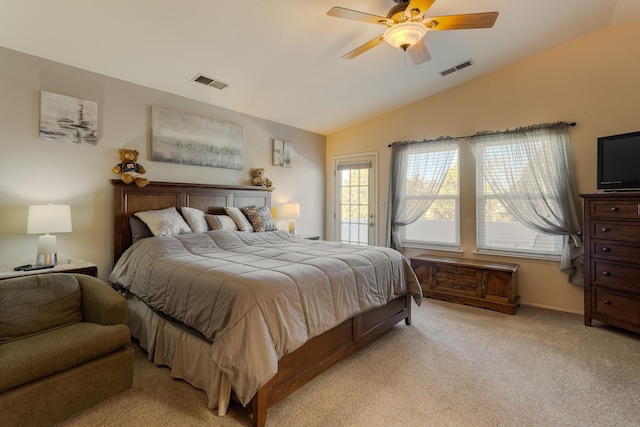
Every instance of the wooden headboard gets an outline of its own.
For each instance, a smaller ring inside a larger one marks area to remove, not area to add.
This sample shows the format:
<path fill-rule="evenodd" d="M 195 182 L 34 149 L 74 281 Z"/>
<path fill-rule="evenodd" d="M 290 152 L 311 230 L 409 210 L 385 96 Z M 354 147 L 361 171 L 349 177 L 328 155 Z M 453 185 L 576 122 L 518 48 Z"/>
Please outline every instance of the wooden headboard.
<path fill-rule="evenodd" d="M 136 212 L 174 207 L 179 211 L 183 207 L 193 207 L 212 214 L 224 213 L 224 207 L 229 206 L 241 207 L 250 206 L 266 206 L 271 207 L 271 193 L 267 188 L 253 186 L 212 185 L 164 182 L 150 182 L 146 187 L 138 187 L 134 184 L 125 184 L 120 180 L 114 179 L 110 181 L 114 188 L 114 265 L 124 251 L 132 244 L 132 238 L 129 219 Z"/>

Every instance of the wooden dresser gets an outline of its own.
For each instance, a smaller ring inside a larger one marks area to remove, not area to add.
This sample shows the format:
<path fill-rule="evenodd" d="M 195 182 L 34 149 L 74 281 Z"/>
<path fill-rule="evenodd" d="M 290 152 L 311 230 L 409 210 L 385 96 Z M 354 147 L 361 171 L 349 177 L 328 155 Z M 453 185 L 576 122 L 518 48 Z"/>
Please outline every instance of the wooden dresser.
<path fill-rule="evenodd" d="M 590 326 L 593 319 L 636 332 L 640 332 L 640 192 L 622 193 L 586 194 L 580 195 L 584 200 L 584 251 L 585 301 L 584 299 L 585 325 Z"/>
<path fill-rule="evenodd" d="M 517 272 L 519 265 L 467 259 L 439 257 L 426 255 L 422 255 L 411 258 L 411 264 L 422 286 L 423 296 L 456 303 L 494 310 L 508 314 L 514 314 L 519 303 L 517 283 Z"/>

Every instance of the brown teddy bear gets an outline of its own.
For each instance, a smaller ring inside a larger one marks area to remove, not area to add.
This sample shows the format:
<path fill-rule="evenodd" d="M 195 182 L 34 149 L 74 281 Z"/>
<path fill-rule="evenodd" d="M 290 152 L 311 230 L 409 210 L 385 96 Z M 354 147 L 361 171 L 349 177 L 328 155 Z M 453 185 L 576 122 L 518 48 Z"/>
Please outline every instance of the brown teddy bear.
<path fill-rule="evenodd" d="M 262 175 L 264 175 L 264 168 L 255 168 L 251 170 L 252 180 L 252 185 L 265 187 L 266 185 L 266 178 Z"/>
<path fill-rule="evenodd" d="M 133 182 L 139 187 L 143 187 L 147 185 L 149 181 L 141 176 L 142 174 L 146 173 L 146 169 L 137 162 L 139 154 L 138 150 L 124 149 L 120 149 L 119 152 L 121 162 L 115 166 L 114 166 L 112 170 L 114 174 L 121 174 L 122 181 L 126 184 L 129 184 Z"/>
<path fill-rule="evenodd" d="M 251 184 L 255 186 L 259 186 L 268 188 L 270 190 L 274 190 L 272 181 L 268 178 L 264 177 L 264 168 L 255 168 L 251 170 L 252 180 Z"/>

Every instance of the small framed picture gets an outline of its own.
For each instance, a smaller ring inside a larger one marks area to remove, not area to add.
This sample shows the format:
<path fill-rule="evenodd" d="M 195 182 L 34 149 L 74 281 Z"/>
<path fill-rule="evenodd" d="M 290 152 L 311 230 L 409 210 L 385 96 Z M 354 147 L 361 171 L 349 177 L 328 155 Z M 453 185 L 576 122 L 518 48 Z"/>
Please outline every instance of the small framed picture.
<path fill-rule="evenodd" d="M 293 148 L 291 143 L 286 141 L 274 139 L 273 142 L 273 165 L 276 166 L 291 168 L 292 167 L 293 153 Z"/>

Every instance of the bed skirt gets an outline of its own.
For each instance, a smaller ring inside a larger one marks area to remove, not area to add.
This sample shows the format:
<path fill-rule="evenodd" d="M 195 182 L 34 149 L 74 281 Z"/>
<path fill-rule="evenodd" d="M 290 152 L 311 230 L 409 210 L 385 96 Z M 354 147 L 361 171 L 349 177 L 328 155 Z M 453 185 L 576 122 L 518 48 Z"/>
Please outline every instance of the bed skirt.
<path fill-rule="evenodd" d="M 171 376 L 185 381 L 194 387 L 204 391 L 208 397 L 207 402 L 208 409 L 217 409 L 220 416 L 225 416 L 230 401 L 231 389 L 227 379 L 210 356 L 211 344 L 195 335 L 186 328 L 161 316 L 148 307 L 144 302 L 130 292 L 124 292 L 123 296 L 127 300 L 128 310 L 128 323 L 132 336 L 139 341 L 140 345 L 148 354 L 149 360 L 154 364 L 169 367 Z"/>

